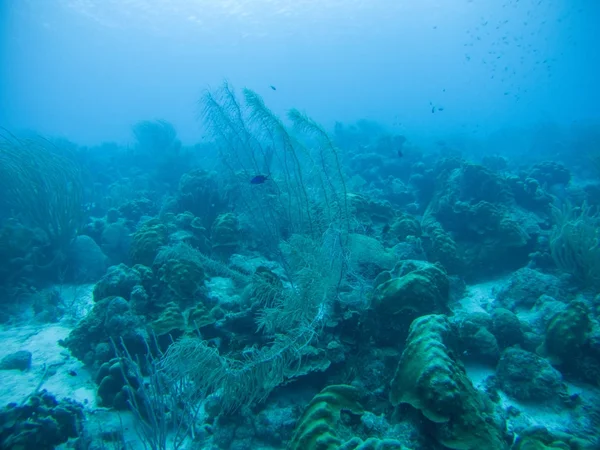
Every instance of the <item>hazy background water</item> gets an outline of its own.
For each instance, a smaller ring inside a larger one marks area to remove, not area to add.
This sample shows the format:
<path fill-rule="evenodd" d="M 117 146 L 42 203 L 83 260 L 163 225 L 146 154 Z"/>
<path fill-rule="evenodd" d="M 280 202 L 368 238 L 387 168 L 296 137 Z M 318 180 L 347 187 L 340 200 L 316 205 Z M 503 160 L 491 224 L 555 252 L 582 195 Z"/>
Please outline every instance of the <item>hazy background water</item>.
<path fill-rule="evenodd" d="M 566 127 L 599 119 L 600 2 L 593 0 L 147 0 L 0 0 L 1 42 L 0 125 L 15 131 L 26 129 L 65 137 L 81 144 L 94 144 L 104 140 L 131 141 L 130 126 L 138 120 L 160 118 L 173 122 L 185 144 L 202 139 L 196 103 L 203 89 L 227 78 L 236 88 L 248 87 L 265 96 L 265 102 L 279 114 L 295 106 L 329 127 L 336 121 L 350 122 L 362 118 L 375 119 L 415 139 L 451 134 L 477 138 L 500 129 L 552 122 Z"/>

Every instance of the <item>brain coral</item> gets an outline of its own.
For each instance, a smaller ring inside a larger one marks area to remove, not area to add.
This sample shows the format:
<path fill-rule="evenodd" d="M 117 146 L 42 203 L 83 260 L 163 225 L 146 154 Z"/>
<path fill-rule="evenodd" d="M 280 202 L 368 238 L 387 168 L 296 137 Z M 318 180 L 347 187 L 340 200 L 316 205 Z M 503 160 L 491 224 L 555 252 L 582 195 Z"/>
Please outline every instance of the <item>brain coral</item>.
<path fill-rule="evenodd" d="M 451 449 L 463 450 L 480 449 L 501 449 L 506 448 L 499 429 L 494 423 L 494 418 L 484 397 L 475 389 L 468 378 L 462 365 L 454 359 L 454 339 L 448 319 L 442 315 L 428 315 L 415 319 L 411 325 L 408 338 L 394 377 L 391 383 L 390 400 L 393 404 L 407 403 L 420 410 L 423 415 L 432 422 L 432 428 L 439 443 Z"/>

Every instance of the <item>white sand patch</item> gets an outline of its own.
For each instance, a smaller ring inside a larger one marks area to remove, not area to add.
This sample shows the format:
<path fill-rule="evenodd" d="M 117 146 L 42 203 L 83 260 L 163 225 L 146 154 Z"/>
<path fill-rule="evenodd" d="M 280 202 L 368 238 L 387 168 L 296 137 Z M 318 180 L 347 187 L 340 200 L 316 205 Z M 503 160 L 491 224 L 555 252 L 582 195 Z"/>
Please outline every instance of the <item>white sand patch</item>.
<path fill-rule="evenodd" d="M 95 385 L 88 371 L 84 368 L 83 363 L 70 356 L 67 350 L 58 345 L 58 341 L 67 337 L 71 329 L 58 325 L 41 328 L 30 326 L 17 328 L 0 332 L 0 339 L 2 343 L 0 350 L 0 358 L 20 350 L 26 350 L 32 353 L 32 363 L 29 371 L 7 370 L 0 371 L 0 406 L 12 402 L 19 403 L 34 391 L 46 373 L 41 389 L 46 389 L 59 399 L 68 397 L 83 403 L 91 405 L 95 404 Z"/>
<path fill-rule="evenodd" d="M 41 389 L 46 389 L 59 399 L 67 397 L 94 407 L 96 387 L 89 372 L 84 368 L 83 363 L 70 355 L 69 351 L 59 345 L 58 341 L 67 337 L 74 326 L 74 317 L 86 315 L 91 309 L 93 285 L 60 287 L 62 298 L 71 309 L 59 324 L 36 324 L 20 326 L 12 328 L 4 327 L 0 328 L 0 359 L 19 350 L 31 351 L 32 357 L 31 369 L 24 372 L 16 370 L 0 370 L 0 406 L 12 402 L 19 403 L 32 394 L 42 381 Z"/>
<path fill-rule="evenodd" d="M 137 420 L 131 412 L 125 411 L 118 412 L 104 408 L 99 408 L 86 411 L 86 429 L 89 434 L 99 439 L 104 435 L 106 448 L 122 448 L 121 444 L 125 443 L 125 448 L 129 450 L 141 450 L 145 448 L 144 444 L 138 435 L 138 429 Z"/>
<path fill-rule="evenodd" d="M 506 282 L 507 278 L 502 278 L 491 281 L 467 286 L 465 296 L 459 300 L 459 304 L 462 310 L 468 313 L 485 312 L 492 306 L 495 300 L 495 292 Z"/>
<path fill-rule="evenodd" d="M 17 370 L 0 370 L 0 407 L 12 402 L 21 403 L 38 388 L 45 389 L 59 400 L 69 398 L 81 403 L 85 408 L 87 432 L 96 437 L 108 434 L 118 435 L 122 433 L 129 449 L 134 450 L 145 448 L 136 433 L 135 420 L 132 413 L 109 410 L 98 406 L 96 400 L 97 387 L 90 372 L 85 368 L 82 362 L 71 356 L 69 351 L 58 344 L 59 340 L 66 338 L 75 326 L 78 319 L 83 318 L 93 307 L 93 285 L 77 286 L 63 286 L 58 287 L 63 301 L 71 308 L 59 323 L 27 325 L 14 327 L 0 327 L 0 359 L 19 350 L 25 350 L 32 353 L 31 369 L 24 372 Z M 68 443 L 57 447 L 61 449 L 70 448 Z M 114 448 L 121 448 L 115 441 Z"/>
<path fill-rule="evenodd" d="M 60 288 L 60 293 L 64 304 L 67 308 L 65 315 L 61 321 L 62 324 L 69 324 L 74 325 L 91 311 L 94 305 L 93 292 L 94 284 L 88 284 L 86 285 L 62 285 Z"/>
<path fill-rule="evenodd" d="M 465 367 L 467 374 L 476 389 L 484 391 L 485 386 L 485 380 L 490 376 L 495 375 L 495 368 L 485 365 L 476 363 L 471 363 L 465 364 Z"/>
<path fill-rule="evenodd" d="M 215 276 L 205 281 L 206 286 L 209 288 L 210 292 L 227 296 L 231 296 L 236 294 L 236 289 L 234 284 L 232 280 L 228 278 L 219 277 Z"/>
<path fill-rule="evenodd" d="M 558 405 L 552 405 L 520 402 L 509 397 L 501 391 L 499 391 L 501 408 L 506 409 L 510 407 L 516 408 L 520 413 L 517 418 L 508 418 L 509 426 L 511 421 L 526 422 L 531 426 L 542 426 L 553 432 L 567 432 L 571 429 L 573 429 L 573 425 L 581 421 L 581 417 L 578 414 L 577 410 L 571 410 L 565 407 Z M 476 388 L 483 391 L 485 387 L 485 380 L 490 376 L 496 374 L 494 368 L 488 367 L 478 364 L 472 364 L 470 363 L 465 365 L 467 374 Z M 600 389 L 585 385 L 575 385 L 570 383 L 566 383 L 570 394 L 578 394 L 583 398 L 591 399 L 596 398 L 600 395 Z"/>

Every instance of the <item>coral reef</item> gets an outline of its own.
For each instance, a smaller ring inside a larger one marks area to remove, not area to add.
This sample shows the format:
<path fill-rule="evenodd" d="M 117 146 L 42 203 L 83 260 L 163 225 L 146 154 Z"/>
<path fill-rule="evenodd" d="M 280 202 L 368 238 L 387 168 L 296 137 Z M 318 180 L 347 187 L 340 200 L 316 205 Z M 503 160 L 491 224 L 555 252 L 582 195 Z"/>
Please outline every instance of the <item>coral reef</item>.
<path fill-rule="evenodd" d="M 54 450 L 58 445 L 66 443 L 70 438 L 77 438 L 82 437 L 84 417 L 82 405 L 68 400 L 59 401 L 53 396 L 44 390 L 31 396 L 26 403 L 20 405 L 10 404 L 0 411 L 0 447 L 6 449 L 27 449 L 34 448 L 42 450 Z"/>
<path fill-rule="evenodd" d="M 373 320 L 376 324 L 377 336 L 381 342 L 401 342 L 405 339 L 407 330 L 413 320 L 421 316 L 434 313 L 442 313 L 448 311 L 449 289 L 449 280 L 444 270 L 439 266 L 430 263 L 418 261 L 404 261 L 396 266 L 392 271 L 381 274 L 377 279 L 377 286 L 372 303 Z"/>
<path fill-rule="evenodd" d="M 497 369 L 497 375 L 501 389 L 516 399 L 524 401 L 543 401 L 556 400 L 558 395 L 564 392 L 564 387 L 562 383 L 562 378 L 559 372 L 551 366 L 549 362 L 533 353 L 516 348 L 508 348 L 501 356 Z"/>
<path fill-rule="evenodd" d="M 420 411 L 432 424 L 432 429 L 438 442 L 448 448 L 463 450 L 486 448 L 505 449 L 501 429 L 493 417 L 494 413 L 490 401 L 474 388 L 459 361 L 454 359 L 454 347 L 452 331 L 448 321 L 443 315 L 426 315 L 415 319 L 411 325 L 406 346 L 403 352 L 395 375 L 391 383 L 390 400 L 393 404 L 408 403 Z"/>
<path fill-rule="evenodd" d="M 278 117 L 255 91 L 244 89 L 241 96 L 226 82 L 218 90 L 207 90 L 200 100 L 204 139 L 193 147 L 182 144 L 173 125 L 163 120 L 137 122 L 133 128 L 134 145 L 105 144 L 89 148 L 62 141 L 0 139 L 0 316 L 3 345 L 0 357 L 0 376 L 6 392 L 25 399 L 0 410 L 0 448 L 102 448 L 143 446 L 158 450 L 190 448 L 379 450 L 390 449 L 522 450 L 543 449 L 591 450 L 600 448 L 600 361 L 599 226 L 600 185 L 572 155 L 536 152 L 519 159 L 480 141 L 474 149 L 458 138 L 429 143 L 364 120 L 354 125 L 336 124 L 333 136 L 308 116 L 292 108 L 285 119 Z M 91 431 L 93 422 L 106 420 L 107 431 Z"/>

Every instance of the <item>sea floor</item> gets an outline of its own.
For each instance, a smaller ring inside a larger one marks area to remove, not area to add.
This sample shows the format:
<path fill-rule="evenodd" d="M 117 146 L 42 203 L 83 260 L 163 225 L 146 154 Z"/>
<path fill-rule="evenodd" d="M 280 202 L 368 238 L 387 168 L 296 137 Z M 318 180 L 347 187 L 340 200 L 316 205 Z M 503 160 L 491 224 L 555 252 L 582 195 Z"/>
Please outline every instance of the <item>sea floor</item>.
<path fill-rule="evenodd" d="M 58 342 L 66 337 L 75 326 L 75 321 L 65 319 L 59 323 L 0 327 L 0 358 L 20 350 L 26 350 L 32 353 L 32 367 L 27 371 L 8 370 L 0 371 L 0 406 L 13 402 L 20 403 L 38 389 L 45 389 L 59 399 L 70 398 L 84 405 L 87 420 L 85 425 L 91 434 L 118 433 L 123 432 L 126 441 L 132 449 L 143 448 L 135 431 L 135 422 L 132 414 L 115 412 L 99 406 L 96 401 L 97 386 L 93 380 L 93 376 L 81 362 L 69 354 L 68 350 L 60 346 Z M 504 408 L 513 406 L 520 411 L 518 420 L 533 424 L 542 425 L 550 430 L 563 431 L 570 429 L 583 418 L 575 416 L 571 410 L 534 404 L 525 404 L 509 398 L 501 393 L 501 401 Z M 506 280 L 495 281 L 469 286 L 465 295 L 453 308 L 466 312 L 485 311 L 485 306 L 493 302 L 495 288 Z M 486 378 L 495 375 L 494 367 L 471 363 L 465 365 L 468 375 L 476 388 L 483 390 Z M 73 296 L 71 300 L 83 310 L 89 310 L 92 303 L 91 295 L 93 284 L 71 290 Z M 577 393 L 584 400 L 600 399 L 600 390 L 591 386 L 566 383 L 571 394 Z"/>

